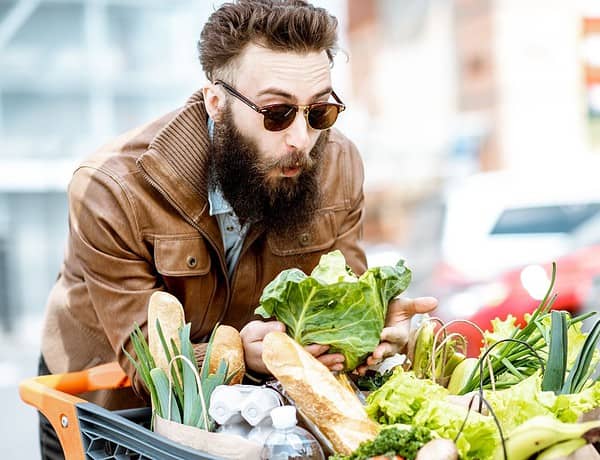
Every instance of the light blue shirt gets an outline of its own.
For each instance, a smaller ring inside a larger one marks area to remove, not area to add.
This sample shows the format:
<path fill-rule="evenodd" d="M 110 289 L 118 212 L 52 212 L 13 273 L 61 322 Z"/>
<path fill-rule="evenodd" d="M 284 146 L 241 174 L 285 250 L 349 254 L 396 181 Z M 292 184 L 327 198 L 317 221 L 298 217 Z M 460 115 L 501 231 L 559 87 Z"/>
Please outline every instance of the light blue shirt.
<path fill-rule="evenodd" d="M 211 216 L 216 216 L 223 241 L 228 272 L 230 278 L 239 259 L 244 241 L 251 223 L 247 222 L 242 226 L 228 201 L 224 197 L 219 186 L 213 186 L 209 191 L 208 197 L 209 205 L 209 212 Z"/>
<path fill-rule="evenodd" d="M 210 215 L 216 217 L 222 237 L 228 271 L 228 275 L 230 279 L 239 259 L 244 241 L 250 226 L 249 221 L 242 226 L 228 201 L 224 197 L 222 191 L 218 185 L 211 185 L 208 193 L 209 209 Z M 208 129 L 210 137 L 212 138 L 214 123 L 209 117 L 208 124 Z"/>

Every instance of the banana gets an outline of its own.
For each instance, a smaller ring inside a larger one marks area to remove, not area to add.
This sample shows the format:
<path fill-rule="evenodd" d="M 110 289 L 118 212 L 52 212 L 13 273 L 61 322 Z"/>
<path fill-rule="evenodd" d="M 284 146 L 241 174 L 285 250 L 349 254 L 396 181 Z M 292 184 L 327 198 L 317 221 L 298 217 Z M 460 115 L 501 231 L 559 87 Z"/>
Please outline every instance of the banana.
<path fill-rule="evenodd" d="M 600 427 L 600 420 L 593 421 L 582 423 L 564 423 L 550 416 L 536 416 L 516 427 L 511 431 L 505 441 L 508 460 L 525 460 L 534 454 L 543 450 L 559 442 L 582 437 L 584 433 L 593 428 Z M 501 445 L 494 456 L 495 460 L 504 460 L 504 454 Z"/>
<path fill-rule="evenodd" d="M 583 447 L 588 442 L 582 438 L 576 438 L 565 441 L 557 443 L 549 447 L 540 453 L 536 458 L 536 460 L 552 460 L 566 457 L 581 447 Z"/>

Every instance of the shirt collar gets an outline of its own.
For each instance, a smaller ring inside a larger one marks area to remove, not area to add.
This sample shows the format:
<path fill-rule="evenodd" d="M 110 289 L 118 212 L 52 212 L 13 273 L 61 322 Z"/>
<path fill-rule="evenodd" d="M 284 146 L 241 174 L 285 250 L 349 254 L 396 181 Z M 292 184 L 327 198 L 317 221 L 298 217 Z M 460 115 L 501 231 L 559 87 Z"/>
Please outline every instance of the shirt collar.
<path fill-rule="evenodd" d="M 232 208 L 228 201 L 226 200 L 220 187 L 216 184 L 210 186 L 208 195 L 209 207 L 209 213 L 211 216 L 228 213 L 232 211 Z"/>

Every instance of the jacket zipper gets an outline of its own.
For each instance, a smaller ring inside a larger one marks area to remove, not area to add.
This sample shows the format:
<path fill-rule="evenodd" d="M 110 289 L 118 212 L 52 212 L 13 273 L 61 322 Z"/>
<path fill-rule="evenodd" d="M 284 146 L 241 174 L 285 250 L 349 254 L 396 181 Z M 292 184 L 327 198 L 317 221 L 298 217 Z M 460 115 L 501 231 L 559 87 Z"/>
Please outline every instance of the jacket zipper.
<path fill-rule="evenodd" d="M 244 244 L 239 256 L 236 266 L 234 269 L 231 279 L 231 286 L 234 286 L 236 280 L 238 276 L 240 262 L 247 251 L 254 241 L 259 237 L 262 232 L 258 231 L 256 232 L 252 232 L 247 235 L 252 237 L 251 239 L 247 237 L 244 242 Z M 219 324 L 223 319 L 228 311 L 230 306 L 229 301 L 226 307 L 222 314 L 219 318 Z"/>

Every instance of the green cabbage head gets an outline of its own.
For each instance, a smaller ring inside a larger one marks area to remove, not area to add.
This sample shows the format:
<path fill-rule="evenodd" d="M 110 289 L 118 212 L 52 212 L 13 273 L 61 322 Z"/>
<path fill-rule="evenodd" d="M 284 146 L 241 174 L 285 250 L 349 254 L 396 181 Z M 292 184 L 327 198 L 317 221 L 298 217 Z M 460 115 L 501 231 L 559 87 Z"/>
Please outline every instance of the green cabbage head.
<path fill-rule="evenodd" d="M 383 329 L 389 301 L 407 288 L 411 279 L 411 272 L 401 259 L 395 266 L 384 266 L 371 268 L 358 278 L 346 264 L 343 254 L 337 250 L 322 256 L 319 263 L 309 277 L 299 269 L 284 270 L 266 286 L 260 299 L 260 305 L 254 312 L 266 318 L 274 317 L 286 325 L 287 334 L 302 345 L 315 344 L 330 345 L 329 353 L 342 353 L 345 357 L 345 370 L 354 370 L 376 347 L 380 341 L 380 334 Z"/>

